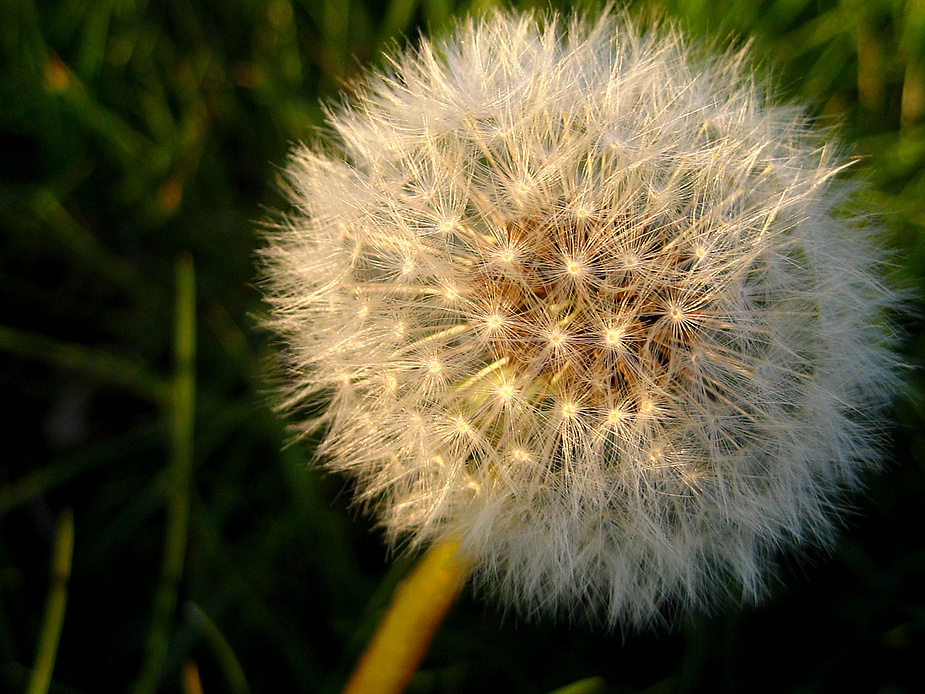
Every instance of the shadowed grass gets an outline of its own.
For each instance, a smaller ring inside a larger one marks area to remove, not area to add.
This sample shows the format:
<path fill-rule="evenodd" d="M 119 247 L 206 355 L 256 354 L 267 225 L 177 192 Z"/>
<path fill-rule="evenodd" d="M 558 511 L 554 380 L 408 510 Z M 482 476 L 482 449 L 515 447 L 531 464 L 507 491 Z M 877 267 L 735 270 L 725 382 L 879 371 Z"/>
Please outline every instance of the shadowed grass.
<path fill-rule="evenodd" d="M 129 390 L 156 403 L 164 403 L 170 391 L 169 386 L 144 363 L 138 363 L 77 344 L 62 342 L 49 337 L 0 325 L 0 351 L 6 352 L 39 360 L 53 367 L 86 372 L 100 380 Z"/>

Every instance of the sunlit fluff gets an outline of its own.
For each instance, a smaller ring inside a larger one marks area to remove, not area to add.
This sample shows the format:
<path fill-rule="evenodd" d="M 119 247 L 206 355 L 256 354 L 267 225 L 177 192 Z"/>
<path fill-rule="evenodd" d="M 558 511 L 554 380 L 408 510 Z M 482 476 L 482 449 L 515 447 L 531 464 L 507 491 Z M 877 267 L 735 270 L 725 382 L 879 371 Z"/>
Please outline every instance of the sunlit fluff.
<path fill-rule="evenodd" d="M 645 623 L 667 606 L 704 607 L 721 595 L 759 596 L 782 545 L 830 542 L 839 499 L 877 459 L 879 423 L 896 384 L 895 365 L 881 315 L 897 299 L 876 280 L 880 258 L 866 221 L 845 211 L 848 190 L 834 179 L 844 163 L 798 108 L 774 104 L 743 53 L 699 50 L 665 24 L 643 29 L 621 15 L 567 22 L 501 14 L 463 24 L 448 40 L 402 53 L 328 114 L 336 149 L 298 147 L 287 169 L 296 212 L 270 234 L 264 257 L 265 286 L 272 309 L 271 327 L 283 337 L 290 370 L 286 407 L 322 413 L 303 422 L 305 431 L 324 431 L 320 452 L 327 468 L 354 478 L 360 500 L 375 511 L 390 539 L 423 543 L 454 535 L 474 559 L 476 581 L 524 614 L 555 612 L 624 624 Z"/>

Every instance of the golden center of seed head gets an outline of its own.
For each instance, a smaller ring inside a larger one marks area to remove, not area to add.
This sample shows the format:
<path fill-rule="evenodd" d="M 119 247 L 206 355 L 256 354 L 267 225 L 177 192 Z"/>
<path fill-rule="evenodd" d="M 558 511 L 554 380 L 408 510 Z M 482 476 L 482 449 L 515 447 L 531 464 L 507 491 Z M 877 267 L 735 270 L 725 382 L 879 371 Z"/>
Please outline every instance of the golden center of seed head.
<path fill-rule="evenodd" d="M 569 222 L 545 223 L 534 218 L 508 223 L 495 241 L 497 252 L 478 268 L 472 287 L 483 304 L 493 308 L 484 319 L 490 361 L 503 359 L 516 377 L 533 384 L 542 383 L 589 399 L 590 404 L 610 409 L 614 400 L 637 401 L 639 409 L 652 404 L 641 395 L 655 389 L 669 389 L 674 381 L 685 376 L 699 347 L 695 326 L 700 313 L 685 309 L 674 296 L 673 282 L 703 256 L 702 249 L 693 248 L 685 254 L 675 250 L 672 238 L 664 229 L 659 232 L 666 238 L 654 243 L 652 228 L 636 229 L 620 218 L 598 219 L 586 211 Z M 645 244 L 633 242 L 637 238 L 645 238 Z"/>

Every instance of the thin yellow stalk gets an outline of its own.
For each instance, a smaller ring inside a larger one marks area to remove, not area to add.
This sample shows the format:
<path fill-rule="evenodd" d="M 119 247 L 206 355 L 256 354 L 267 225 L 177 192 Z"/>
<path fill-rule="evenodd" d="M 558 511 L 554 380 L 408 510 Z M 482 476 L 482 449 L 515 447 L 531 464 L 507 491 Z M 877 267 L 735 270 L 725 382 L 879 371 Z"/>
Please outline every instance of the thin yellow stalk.
<path fill-rule="evenodd" d="M 342 694 L 398 694 L 403 691 L 422 659 L 436 631 L 465 582 L 470 565 L 459 553 L 459 544 L 453 540 L 433 545 L 424 555 L 409 575 L 398 587 L 391 603 Z"/>
<path fill-rule="evenodd" d="M 183 694 L 204 694 L 197 664 L 191 660 L 187 660 L 183 667 L 181 679 Z"/>
<path fill-rule="evenodd" d="M 49 690 L 62 627 L 67 599 L 67 588 L 70 575 L 73 551 L 74 531 L 73 516 L 70 508 L 64 508 L 61 513 L 58 523 L 52 562 L 51 583 L 34 666 L 27 689 L 27 694 L 44 694 Z"/>

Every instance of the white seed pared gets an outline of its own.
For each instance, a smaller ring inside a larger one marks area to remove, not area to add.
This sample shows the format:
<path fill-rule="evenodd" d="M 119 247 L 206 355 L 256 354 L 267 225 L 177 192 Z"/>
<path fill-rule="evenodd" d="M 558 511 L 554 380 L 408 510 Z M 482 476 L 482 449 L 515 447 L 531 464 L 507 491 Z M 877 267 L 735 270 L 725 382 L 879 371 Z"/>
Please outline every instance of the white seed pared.
<path fill-rule="evenodd" d="M 306 431 L 325 427 L 320 454 L 327 468 L 355 478 L 360 500 L 374 510 L 393 541 L 425 542 L 454 535 L 475 561 L 475 579 L 524 614 L 554 612 L 616 624 L 645 624 L 665 606 L 703 607 L 721 595 L 759 596 L 782 545 L 829 542 L 840 496 L 877 462 L 883 413 L 897 389 L 897 363 L 882 313 L 898 301 L 878 280 L 881 258 L 869 220 L 846 211 L 850 186 L 835 179 L 844 162 L 798 107 L 777 105 L 742 53 L 712 51 L 690 44 L 669 24 L 640 27 L 622 15 L 608 14 L 595 22 L 497 14 L 462 24 L 449 39 L 400 54 L 328 115 L 340 153 L 300 146 L 287 168 L 296 213 L 269 234 L 263 257 L 271 327 L 283 337 L 291 374 L 286 406 L 326 402 L 323 415 L 300 424 Z"/>

